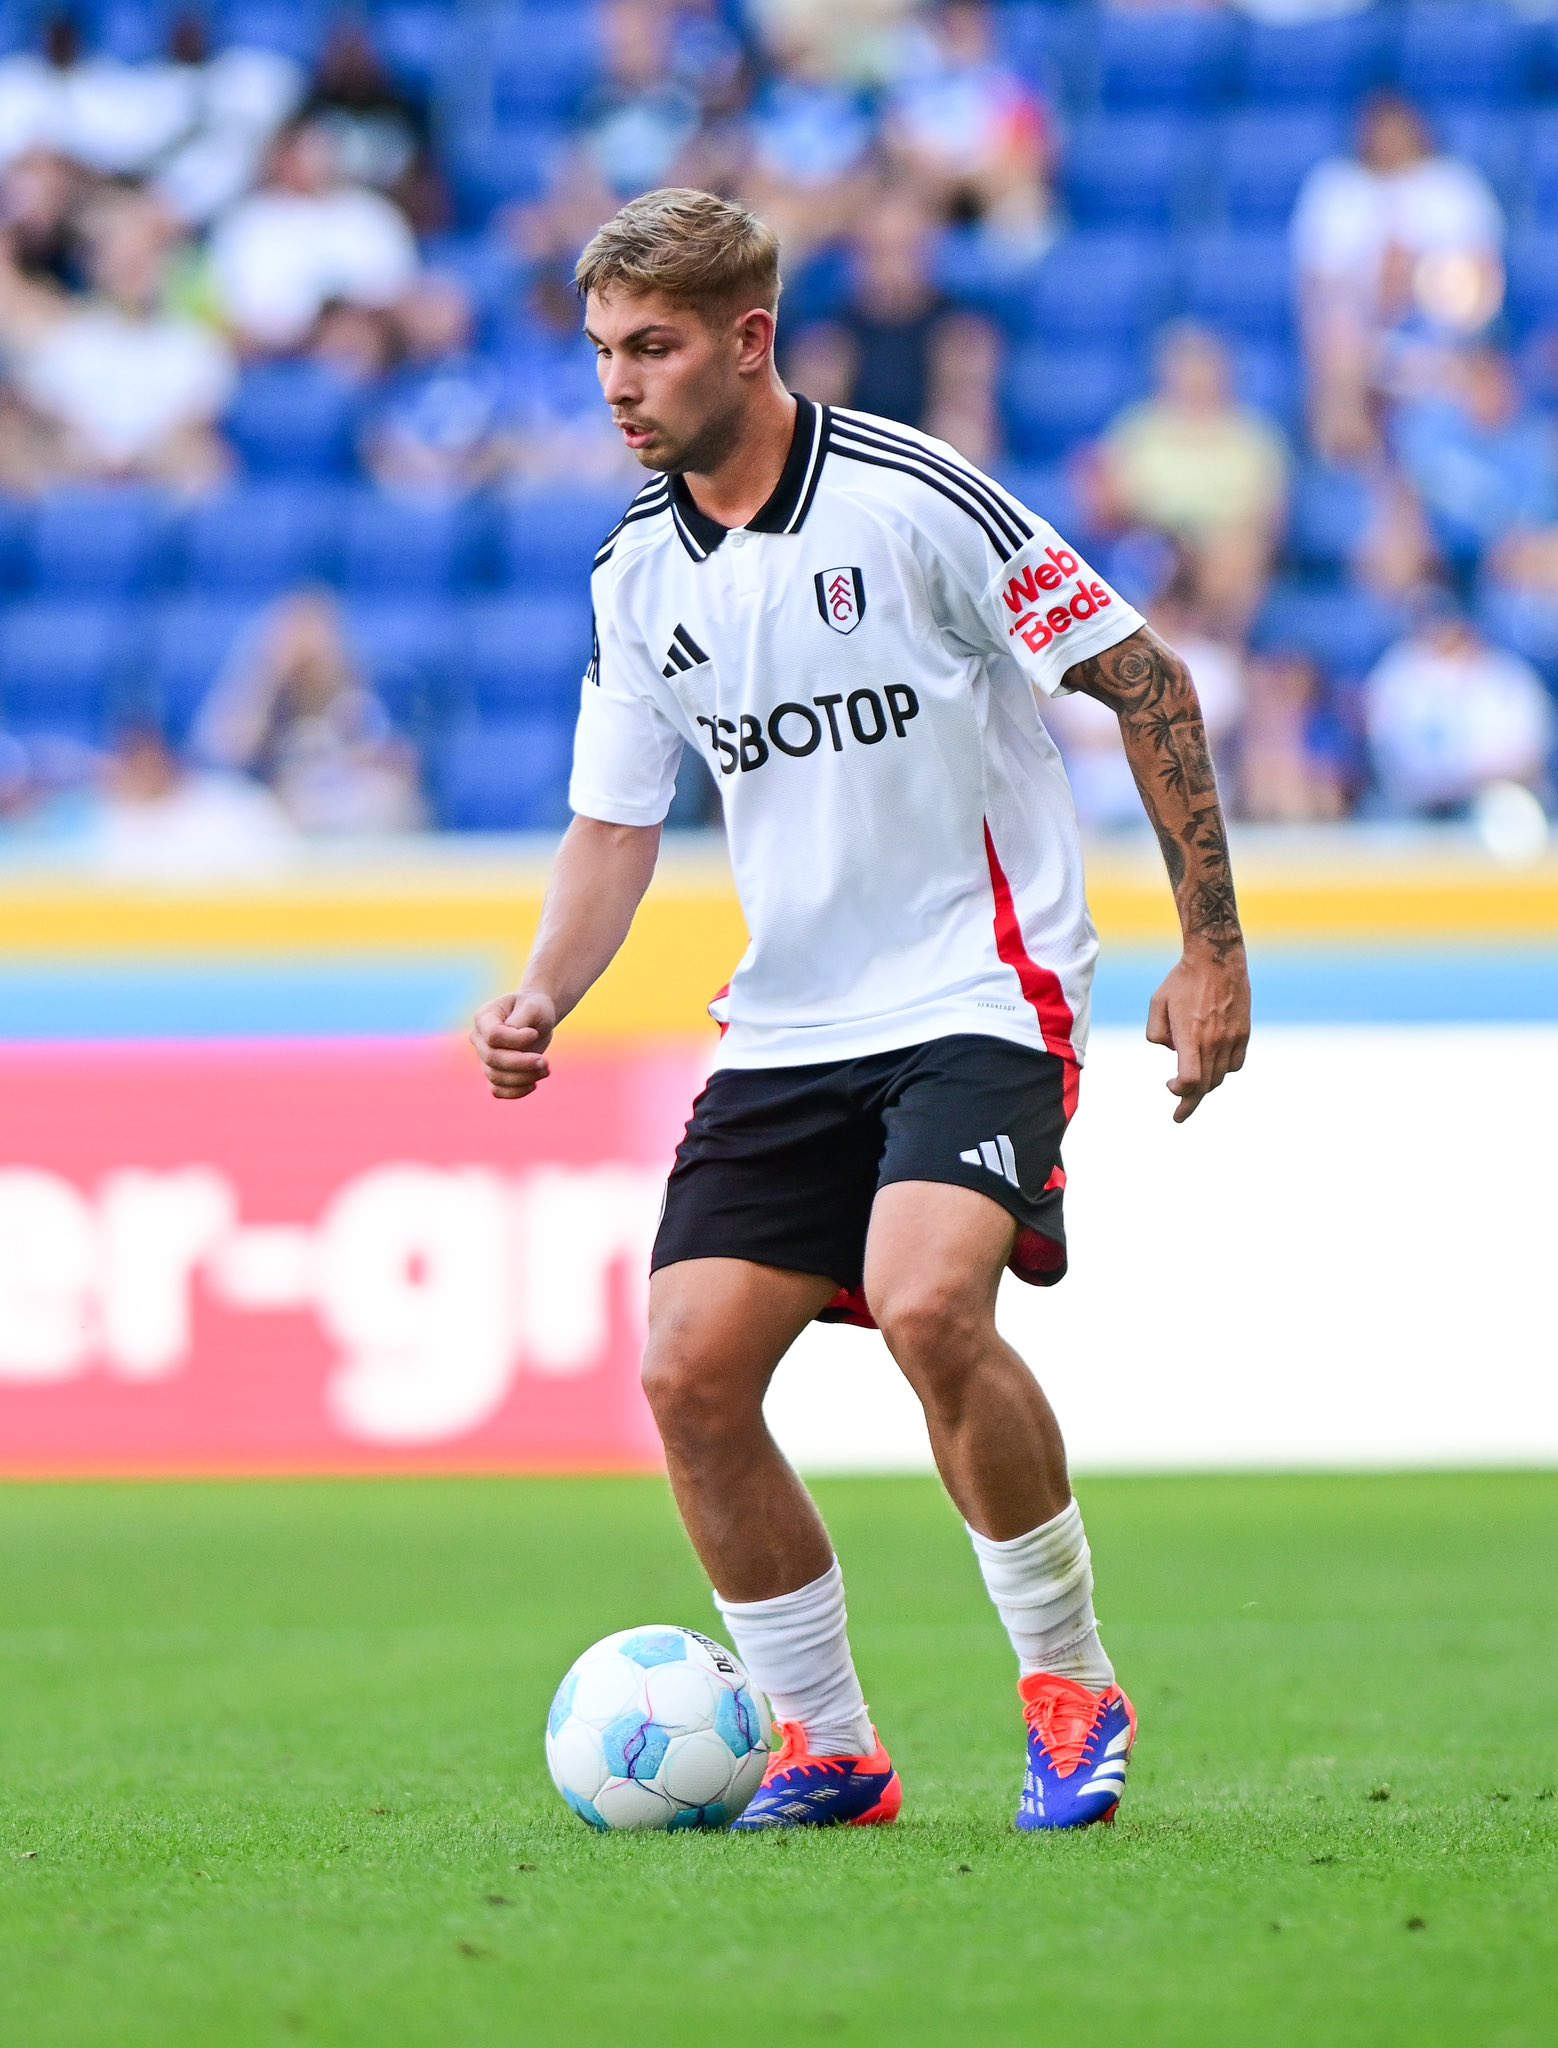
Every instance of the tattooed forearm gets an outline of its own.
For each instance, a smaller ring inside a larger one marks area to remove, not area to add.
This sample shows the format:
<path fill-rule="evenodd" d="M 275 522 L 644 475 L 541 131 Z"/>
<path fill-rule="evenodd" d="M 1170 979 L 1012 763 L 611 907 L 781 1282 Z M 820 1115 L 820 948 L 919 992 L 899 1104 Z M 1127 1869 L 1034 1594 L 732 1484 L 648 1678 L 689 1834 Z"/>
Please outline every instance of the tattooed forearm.
<path fill-rule="evenodd" d="M 1225 827 L 1199 703 L 1185 664 L 1147 628 L 1099 656 L 1080 662 L 1067 672 L 1067 683 L 1110 707 L 1119 717 L 1126 753 L 1146 810 L 1160 845 L 1186 939 L 1196 937 L 1210 945 L 1221 961 L 1242 943 Z"/>

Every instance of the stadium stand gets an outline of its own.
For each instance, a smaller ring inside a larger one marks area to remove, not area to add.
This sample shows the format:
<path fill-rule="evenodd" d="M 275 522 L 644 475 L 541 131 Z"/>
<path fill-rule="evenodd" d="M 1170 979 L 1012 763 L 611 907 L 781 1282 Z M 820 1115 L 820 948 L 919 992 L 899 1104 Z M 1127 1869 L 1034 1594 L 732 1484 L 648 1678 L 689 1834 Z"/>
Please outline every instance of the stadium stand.
<path fill-rule="evenodd" d="M 725 0 L 391 0 L 349 10 L 320 0 L 87 0 L 72 9 L 3 0 L 0 49 L 0 731 L 104 745 L 125 720 L 155 718 L 182 747 L 246 633 L 295 592 L 333 591 L 359 680 L 417 756 L 434 820 L 451 830 L 550 829 L 562 821 L 572 702 L 589 642 L 588 559 L 638 480 L 599 411 L 586 350 L 567 339 L 567 267 L 581 239 L 646 178 L 720 185 L 769 208 L 787 237 L 786 363 L 814 395 L 848 401 L 889 340 L 921 417 L 1028 496 L 1142 604 L 1171 592 L 1202 634 L 1232 648 L 1252 698 L 1271 663 L 1302 657 L 1316 666 L 1328 803 L 1340 745 L 1349 802 L 1378 809 L 1359 693 L 1426 605 L 1451 606 L 1558 684 L 1558 228 L 1558 28 L 1496 0 L 1397 0 L 1275 21 L 1224 6 L 903 0 L 870 45 L 837 37 L 794 65 L 763 37 L 788 11 Z M 1237 401 L 1277 424 L 1291 455 L 1288 500 L 1252 612 L 1203 579 L 1194 537 L 1134 526 L 1111 497 L 1099 437 L 1153 387 L 1157 337 L 1188 320 L 1225 343 Z M 1443 546 L 1399 455 L 1403 432 L 1454 414 L 1470 489 L 1498 494 L 1509 436 L 1475 419 L 1466 363 L 1490 347 L 1513 361 L 1544 466 L 1473 548 Z M 280 230 L 257 248 L 241 299 L 315 306 L 300 342 L 246 333 L 207 254 L 235 207 L 262 189 Z M 903 309 L 882 310 L 867 229 L 884 193 L 923 209 L 924 248 Z M 370 204 L 416 230 L 416 276 L 332 255 L 331 235 Z M 830 108 L 872 140 L 807 178 L 806 137 L 825 132 Z M 1408 110 L 1360 143 L 1359 115 L 1380 92 L 1404 96 Z M 214 409 L 177 382 L 194 335 L 207 391 L 230 388 Z M 1531 763 L 1526 778 L 1550 798 L 1552 763 Z M 1237 730 L 1224 769 L 1240 809 Z M 675 816 L 708 815 L 701 781 Z M 34 802 L 52 796 L 42 750 Z"/>

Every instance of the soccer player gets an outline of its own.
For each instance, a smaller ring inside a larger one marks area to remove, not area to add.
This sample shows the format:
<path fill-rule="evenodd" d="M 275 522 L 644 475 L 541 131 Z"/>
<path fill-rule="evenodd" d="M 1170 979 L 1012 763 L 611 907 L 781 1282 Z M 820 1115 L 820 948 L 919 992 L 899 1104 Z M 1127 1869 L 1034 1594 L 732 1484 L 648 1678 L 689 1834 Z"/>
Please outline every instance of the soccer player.
<path fill-rule="evenodd" d="M 943 443 L 882 419 L 816 405 L 786 390 L 774 369 L 778 249 L 769 229 L 740 206 L 688 189 L 633 200 L 590 241 L 576 271 L 604 397 L 627 445 L 654 475 L 598 551 L 593 578 L 596 641 L 582 691 L 566 832 L 522 987 L 482 1007 L 472 1034 L 494 1096 L 521 1100 L 546 1080 L 553 1034 L 621 947 L 652 872 L 681 755 L 697 748 L 717 776 L 750 949 L 712 1008 L 724 1031 L 717 1064 L 678 1149 L 654 1251 L 644 1377 L 678 1506 L 736 1649 L 771 1700 L 784 1737 L 740 1828 L 891 1822 L 902 1787 L 868 1714 L 848 1642 L 841 1570 L 814 1503 L 764 1427 L 763 1394 L 791 1341 L 816 1317 L 874 1323 L 922 1402 L 936 1461 L 1018 1658 L 1028 1749 L 1018 1828 L 1069 1828 L 1114 1817 L 1137 1725 L 1097 1633 L 1089 1550 L 1054 1415 L 1032 1372 L 998 1333 L 993 1310 L 1002 1272 L 1045 1286 L 1064 1275 L 1062 1136 L 1076 1104 L 1095 951 L 1070 792 L 1034 696 L 1082 690 L 1114 709 L 1180 912 L 1184 953 L 1152 1000 L 1146 1035 L 1177 1054 L 1176 1123 L 1243 1062 L 1250 996 L 1223 821 L 1195 691 L 1182 662 L 1051 527 Z"/>

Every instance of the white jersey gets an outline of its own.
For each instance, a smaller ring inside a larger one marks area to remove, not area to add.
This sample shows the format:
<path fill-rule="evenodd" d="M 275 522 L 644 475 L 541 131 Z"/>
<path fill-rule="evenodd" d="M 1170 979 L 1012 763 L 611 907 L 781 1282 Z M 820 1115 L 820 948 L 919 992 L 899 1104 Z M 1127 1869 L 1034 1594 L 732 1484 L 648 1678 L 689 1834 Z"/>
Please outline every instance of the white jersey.
<path fill-rule="evenodd" d="M 664 819 L 684 747 L 699 749 L 720 783 L 734 875 L 752 944 L 711 1011 L 725 1028 L 718 1064 L 760 1068 L 853 1058 L 969 1031 L 1047 1049 L 1078 1066 L 1084 1050 L 1096 936 L 1087 908 L 1074 807 L 1057 750 L 1040 719 L 1033 686 L 1054 695 L 1071 665 L 1122 640 L 1144 623 L 1050 528 L 942 442 L 874 417 L 799 400 L 794 442 L 774 495 L 744 529 L 726 530 L 699 511 L 681 477 L 650 483 L 600 550 L 592 582 L 597 641 L 583 690 L 569 801 L 579 815 L 639 827 Z"/>

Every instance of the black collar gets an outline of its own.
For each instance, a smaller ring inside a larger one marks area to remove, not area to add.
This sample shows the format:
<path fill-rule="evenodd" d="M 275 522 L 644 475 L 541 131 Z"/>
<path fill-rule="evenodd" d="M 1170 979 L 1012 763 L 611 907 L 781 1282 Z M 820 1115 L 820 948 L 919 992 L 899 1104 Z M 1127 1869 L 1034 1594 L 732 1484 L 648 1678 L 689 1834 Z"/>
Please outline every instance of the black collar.
<path fill-rule="evenodd" d="M 828 410 L 797 393 L 795 422 L 790 448 L 776 488 L 761 509 L 747 524 L 747 531 L 766 533 L 796 533 L 802 526 L 817 490 L 828 440 Z M 705 559 L 720 546 L 730 530 L 711 518 L 697 506 L 682 474 L 676 473 L 671 480 L 673 520 L 687 552 L 697 562 Z"/>

